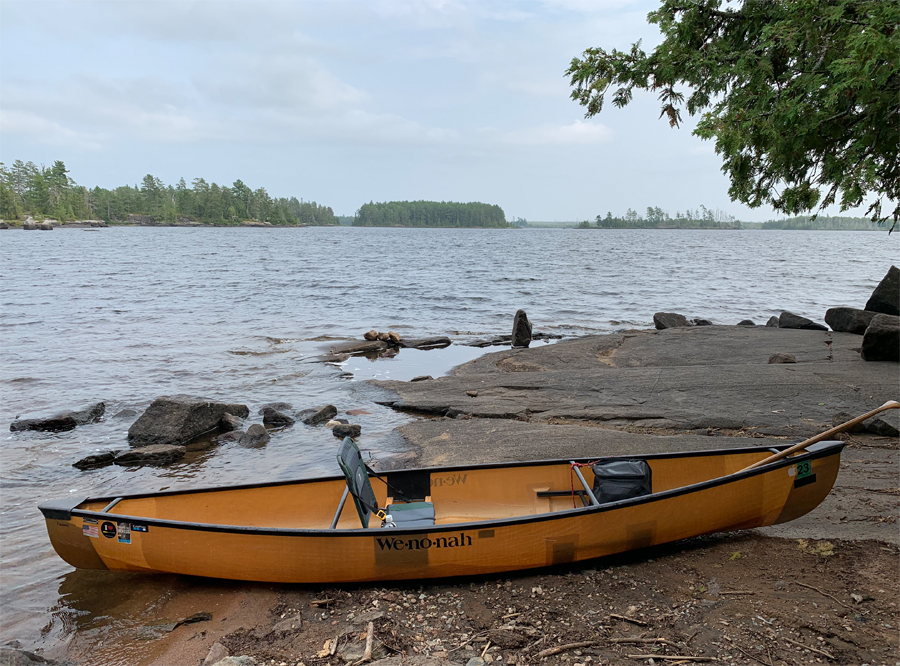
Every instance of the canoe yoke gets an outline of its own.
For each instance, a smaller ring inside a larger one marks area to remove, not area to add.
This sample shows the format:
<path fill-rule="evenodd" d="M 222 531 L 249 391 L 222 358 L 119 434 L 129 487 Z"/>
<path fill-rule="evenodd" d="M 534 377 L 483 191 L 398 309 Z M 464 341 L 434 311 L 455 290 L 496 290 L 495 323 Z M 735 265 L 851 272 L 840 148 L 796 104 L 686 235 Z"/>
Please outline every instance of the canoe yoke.
<path fill-rule="evenodd" d="M 347 484 L 331 524 L 331 529 L 335 529 L 344 507 L 348 494 L 352 496 L 363 528 L 368 528 L 372 514 L 382 520 L 382 527 L 416 527 L 435 525 L 435 512 L 433 503 L 429 501 L 413 501 L 395 502 L 389 497 L 383 510 L 379 508 L 370 480 L 370 474 L 383 481 L 393 491 L 402 497 L 402 493 L 389 484 L 366 465 L 354 440 L 347 436 L 340 445 L 337 456 L 338 464 L 346 479 Z"/>

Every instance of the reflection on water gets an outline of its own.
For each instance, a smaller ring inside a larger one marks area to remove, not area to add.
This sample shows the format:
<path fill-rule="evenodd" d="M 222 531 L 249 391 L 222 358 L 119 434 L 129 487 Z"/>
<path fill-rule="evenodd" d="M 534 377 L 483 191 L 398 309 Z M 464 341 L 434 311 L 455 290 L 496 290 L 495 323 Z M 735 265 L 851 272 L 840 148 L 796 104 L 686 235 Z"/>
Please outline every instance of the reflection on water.
<path fill-rule="evenodd" d="M 404 349 L 391 359 L 352 358 L 337 366 L 316 362 L 333 340 L 356 338 L 369 329 L 393 330 L 407 337 L 450 335 L 456 342 L 510 332 L 514 311 L 524 307 L 538 331 L 577 335 L 652 325 L 652 314 L 660 309 L 731 324 L 748 317 L 760 323 L 785 309 L 820 320 L 826 308 L 839 305 L 861 306 L 897 255 L 898 235 L 859 232 L 775 232 L 386 229 L 175 229 L 111 228 L 88 234 L 61 229 L 50 235 L 3 231 L 0 261 L 5 288 L 0 295 L 0 461 L 2 465 L 0 643 L 16 638 L 28 647 L 87 649 L 116 631 L 136 629 L 177 594 L 230 584 L 189 579 L 72 571 L 51 549 L 37 504 L 46 499 L 277 480 L 334 473 L 335 438 L 322 427 L 296 426 L 274 432 L 267 447 L 251 450 L 228 444 L 191 454 L 167 468 L 106 468 L 79 473 L 70 464 L 91 453 L 125 447 L 128 427 L 156 396 L 184 394 L 247 404 L 255 418 L 262 403 L 283 401 L 299 409 L 330 403 L 362 429 L 361 445 L 377 458 L 389 455 L 398 444 L 391 431 L 411 418 L 375 403 L 383 394 L 363 381 L 444 374 L 449 368 L 491 351 L 458 346 L 428 351 Z M 7 424 L 20 415 L 81 407 L 102 400 L 108 405 L 103 421 L 63 433 L 6 433 Z M 110 651 L 104 663 L 119 659 Z"/>

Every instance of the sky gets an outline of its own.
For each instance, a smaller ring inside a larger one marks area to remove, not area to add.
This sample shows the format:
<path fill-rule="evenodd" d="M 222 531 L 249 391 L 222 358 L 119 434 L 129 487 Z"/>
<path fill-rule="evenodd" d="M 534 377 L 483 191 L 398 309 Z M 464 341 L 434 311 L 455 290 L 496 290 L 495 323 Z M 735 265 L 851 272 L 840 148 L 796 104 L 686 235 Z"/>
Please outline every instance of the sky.
<path fill-rule="evenodd" d="M 48 165 L 62 159 L 77 184 L 106 187 L 139 183 L 148 172 L 169 184 L 200 177 L 226 186 L 239 179 L 274 196 L 294 196 L 332 207 L 337 215 L 352 215 L 364 202 L 400 200 L 477 201 L 500 205 L 508 217 L 537 221 L 580 220 L 657 205 L 672 214 L 702 204 L 751 222 L 782 217 L 768 208 L 750 209 L 728 200 L 728 183 L 712 144 L 691 135 L 692 122 L 670 129 L 653 94 L 640 92 L 625 110 L 608 106 L 597 118 L 585 119 L 583 108 L 571 100 L 565 69 L 589 46 L 625 49 L 638 40 L 651 49 L 661 38 L 645 16 L 659 4 L 654 0 L 551 0 L 528 2 L 413 0 L 178 1 L 174 0 L 102 1 L 3 0 L 0 4 L 0 159 L 8 165 L 16 159 Z"/>

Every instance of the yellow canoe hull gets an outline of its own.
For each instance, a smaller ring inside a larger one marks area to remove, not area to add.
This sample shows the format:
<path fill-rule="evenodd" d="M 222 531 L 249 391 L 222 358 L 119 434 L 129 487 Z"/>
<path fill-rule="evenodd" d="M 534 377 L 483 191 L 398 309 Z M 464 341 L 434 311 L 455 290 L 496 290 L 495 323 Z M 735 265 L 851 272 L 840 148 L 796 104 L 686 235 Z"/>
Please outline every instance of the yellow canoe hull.
<path fill-rule="evenodd" d="M 744 473 L 739 470 L 770 455 L 773 450 L 757 448 L 640 456 L 653 470 L 653 494 L 617 503 L 585 507 L 566 491 L 579 487 L 568 460 L 386 472 L 390 485 L 427 485 L 435 507 L 436 525 L 409 529 L 362 527 L 349 501 L 335 529 L 328 528 L 345 487 L 343 478 L 334 478 L 46 503 L 41 506 L 53 548 L 65 561 L 78 568 L 154 573 L 163 572 L 239 580 L 313 584 L 435 578 L 504 572 L 586 560 L 715 532 L 760 527 L 795 519 L 816 508 L 830 491 L 838 474 L 843 442 L 827 442 L 812 446 L 804 453 Z M 386 485 L 373 481 L 380 506 L 386 501 Z M 590 466 L 583 468 L 587 483 L 593 482 Z"/>

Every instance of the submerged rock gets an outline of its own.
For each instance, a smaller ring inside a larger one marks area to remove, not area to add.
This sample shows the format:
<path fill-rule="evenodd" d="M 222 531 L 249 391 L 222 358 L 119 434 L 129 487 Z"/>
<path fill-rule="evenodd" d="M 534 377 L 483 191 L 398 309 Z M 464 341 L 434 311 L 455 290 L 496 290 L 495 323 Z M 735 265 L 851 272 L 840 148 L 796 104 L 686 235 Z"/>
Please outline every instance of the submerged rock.
<path fill-rule="evenodd" d="M 10 432 L 29 430 L 33 431 L 56 432 L 68 431 L 80 425 L 94 423 L 100 420 L 105 412 L 105 403 L 100 402 L 93 405 L 77 411 L 68 410 L 49 417 L 41 418 L 33 418 L 17 420 L 10 424 Z"/>
<path fill-rule="evenodd" d="M 219 428 L 225 432 L 229 432 L 239 430 L 242 424 L 242 419 L 232 414 L 225 413 L 222 417 L 219 424 Z"/>
<path fill-rule="evenodd" d="M 663 330 L 668 328 L 685 327 L 691 326 L 685 316 L 675 313 L 658 312 L 653 315 L 654 326 L 658 330 Z"/>
<path fill-rule="evenodd" d="M 155 444 L 132 449 L 117 456 L 114 460 L 115 465 L 126 466 L 146 465 L 159 466 L 168 464 L 180 460 L 184 457 L 186 450 L 184 446 L 164 444 Z"/>
<path fill-rule="evenodd" d="M 836 307 L 827 310 L 824 318 L 827 324 L 836 332 L 845 332 L 862 335 L 865 331 L 872 319 L 877 313 L 873 311 L 863 310 L 847 307 Z"/>
<path fill-rule="evenodd" d="M 270 436 L 264 426 L 260 424 L 253 424 L 248 429 L 239 439 L 238 443 L 241 447 L 248 448 L 259 448 L 266 445 L 270 440 Z"/>
<path fill-rule="evenodd" d="M 82 470 L 96 469 L 112 465 L 119 454 L 121 450 L 115 450 L 87 456 L 71 465 L 77 469 Z"/>
<path fill-rule="evenodd" d="M 159 444 L 182 445 L 199 436 L 216 429 L 225 413 L 244 418 L 249 417 L 249 410 L 246 405 L 230 404 L 179 397 L 168 397 L 164 396 L 156 399 L 128 430 L 128 438 L 131 446 L 138 447 Z"/>
<path fill-rule="evenodd" d="M 288 412 L 293 409 L 292 404 L 284 402 L 273 402 L 262 405 L 258 412 L 259 415 L 263 415 L 266 408 L 271 408 L 280 412 Z"/>
<path fill-rule="evenodd" d="M 896 362 L 900 361 L 900 317 L 886 314 L 877 314 L 871 321 L 865 332 L 860 353 L 862 358 L 867 361 L 881 361 Z"/>
<path fill-rule="evenodd" d="M 528 318 L 524 310 L 520 309 L 515 313 L 512 331 L 511 343 L 513 347 L 528 347 L 532 340 L 532 325 Z"/>
<path fill-rule="evenodd" d="M 337 410 L 335 406 L 330 404 L 324 406 L 303 410 L 297 413 L 298 419 L 307 425 L 315 425 L 330 420 L 336 416 Z"/>
<path fill-rule="evenodd" d="M 827 331 L 829 329 L 826 326 L 819 324 L 805 317 L 785 311 L 779 316 L 779 328 L 788 329 L 817 330 Z"/>
<path fill-rule="evenodd" d="M 897 267 L 892 265 L 885 276 L 875 289 L 866 304 L 865 309 L 874 312 L 892 315 L 900 315 L 900 271 Z"/>

